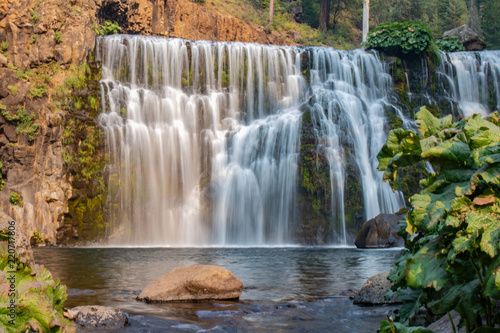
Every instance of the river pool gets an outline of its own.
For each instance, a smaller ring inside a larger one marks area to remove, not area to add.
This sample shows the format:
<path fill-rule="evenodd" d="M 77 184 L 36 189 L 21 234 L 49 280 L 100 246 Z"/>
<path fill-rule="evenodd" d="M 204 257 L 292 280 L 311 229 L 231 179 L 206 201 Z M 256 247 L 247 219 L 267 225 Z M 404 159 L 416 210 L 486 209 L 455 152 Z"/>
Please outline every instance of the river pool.
<path fill-rule="evenodd" d="M 353 305 L 351 300 L 337 296 L 345 289 L 359 289 L 369 276 L 390 270 L 400 253 L 400 249 L 374 250 L 364 250 L 348 247 L 341 248 L 325 247 L 231 248 L 48 248 L 34 248 L 36 262 L 50 269 L 53 275 L 67 285 L 69 292 L 66 307 L 82 305 L 104 305 L 117 307 L 129 314 L 130 326 L 120 331 L 139 332 L 311 332 L 375 332 L 379 324 L 394 307 L 364 307 Z M 136 301 L 136 297 L 144 287 L 172 269 L 180 266 L 201 264 L 219 265 L 229 270 L 243 282 L 244 289 L 238 302 L 230 302 L 147 304 Z"/>

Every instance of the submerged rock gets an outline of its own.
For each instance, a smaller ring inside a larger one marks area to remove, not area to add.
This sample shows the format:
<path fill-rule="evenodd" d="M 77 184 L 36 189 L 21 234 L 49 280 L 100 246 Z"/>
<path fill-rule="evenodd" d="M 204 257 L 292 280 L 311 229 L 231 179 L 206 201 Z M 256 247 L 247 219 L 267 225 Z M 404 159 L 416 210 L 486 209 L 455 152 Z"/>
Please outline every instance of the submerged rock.
<path fill-rule="evenodd" d="M 390 273 L 386 272 L 384 273 L 376 274 L 368 279 L 354 298 L 354 304 L 372 305 L 391 304 L 396 304 L 397 302 L 394 296 L 391 300 L 385 300 L 385 295 L 391 287 L 391 283 L 387 278 Z"/>
<path fill-rule="evenodd" d="M 200 266 L 181 267 L 174 269 L 161 277 L 146 287 L 136 299 L 148 302 L 164 302 L 187 301 L 194 301 L 236 299 L 242 294 L 243 283 L 228 270 L 214 265 L 198 265 Z"/>
<path fill-rule="evenodd" d="M 68 310 L 68 316 L 70 319 L 74 319 L 75 323 L 81 327 L 89 328 L 112 329 L 124 328 L 128 323 L 128 319 L 124 312 L 114 307 L 102 306 L 79 306 Z"/>
<path fill-rule="evenodd" d="M 395 214 L 378 214 L 375 218 L 371 219 L 364 223 L 356 238 L 355 245 L 359 248 L 385 248 L 399 246 L 403 246 L 403 239 L 397 234 L 399 229 L 398 221 L 402 218 Z"/>

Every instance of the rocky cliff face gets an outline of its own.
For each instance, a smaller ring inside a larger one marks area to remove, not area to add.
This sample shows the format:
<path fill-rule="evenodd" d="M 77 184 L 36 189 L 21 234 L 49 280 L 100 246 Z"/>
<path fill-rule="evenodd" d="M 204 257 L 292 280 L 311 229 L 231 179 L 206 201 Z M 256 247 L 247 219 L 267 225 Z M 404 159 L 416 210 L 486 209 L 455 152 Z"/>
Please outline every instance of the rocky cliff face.
<path fill-rule="evenodd" d="M 2 173 L 5 185 L 0 194 L 0 209 L 12 216 L 30 237 L 37 229 L 45 240 L 52 243 L 56 242 L 57 230 L 64 226 L 64 217 L 67 212 L 67 200 L 71 195 L 72 187 L 66 175 L 63 160 L 63 145 L 61 139 L 61 122 L 68 113 L 54 101 L 53 95 L 57 87 L 63 84 L 66 70 L 69 64 L 82 62 L 94 48 L 95 36 L 90 27 L 95 18 L 90 14 L 97 8 L 95 3 L 85 5 L 72 1 L 9 0 L 0 4 L 0 38 L 2 54 L 0 61 L 0 96 L 1 100 L 0 133 L 0 160 L 3 164 Z"/>
<path fill-rule="evenodd" d="M 275 32 L 267 33 L 263 30 L 247 24 L 234 17 L 209 10 L 205 4 L 195 3 L 188 0 L 132 0 L 128 1 L 118 0 L 104 0 L 98 10 L 96 16 L 102 20 L 110 20 L 119 23 L 125 33 L 152 35 L 167 37 L 176 37 L 194 40 L 230 41 L 253 42 L 264 44 L 275 44 L 282 45 L 286 43 L 286 37 Z"/>

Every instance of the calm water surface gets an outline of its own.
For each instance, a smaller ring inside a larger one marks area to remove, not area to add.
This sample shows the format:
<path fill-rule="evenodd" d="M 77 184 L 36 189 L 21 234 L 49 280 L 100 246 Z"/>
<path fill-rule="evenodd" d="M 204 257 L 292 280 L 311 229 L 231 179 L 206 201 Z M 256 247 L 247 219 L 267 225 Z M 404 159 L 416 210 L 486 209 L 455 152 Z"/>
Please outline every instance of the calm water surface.
<path fill-rule="evenodd" d="M 400 250 L 360 250 L 353 248 L 35 248 L 36 262 L 44 265 L 70 289 L 66 307 L 82 305 L 105 305 L 117 307 L 130 314 L 131 325 L 126 331 L 149 332 L 194 332 L 198 331 L 239 332 L 375 332 L 380 322 L 393 307 L 361 307 L 353 305 L 351 300 L 335 297 L 343 290 L 360 288 L 368 277 L 390 269 L 399 255 Z M 167 272 L 177 267 L 198 264 L 218 265 L 228 269 L 244 283 L 244 290 L 238 302 L 147 304 L 134 300 L 142 289 Z"/>

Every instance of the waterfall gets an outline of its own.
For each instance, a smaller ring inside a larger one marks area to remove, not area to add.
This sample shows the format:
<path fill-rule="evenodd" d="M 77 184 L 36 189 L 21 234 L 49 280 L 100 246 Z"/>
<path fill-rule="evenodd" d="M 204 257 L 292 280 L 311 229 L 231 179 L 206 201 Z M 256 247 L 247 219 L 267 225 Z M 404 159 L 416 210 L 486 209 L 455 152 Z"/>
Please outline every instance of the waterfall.
<path fill-rule="evenodd" d="M 479 113 L 486 115 L 492 111 L 500 109 L 500 51 L 483 51 L 479 52 L 469 52 L 441 53 L 443 61 L 442 65 L 436 70 L 443 85 L 446 96 L 452 103 L 456 104 L 461 115 L 467 117 L 475 113 Z"/>
<path fill-rule="evenodd" d="M 392 82 L 383 65 L 374 54 L 361 50 L 345 51 L 323 48 L 312 48 L 311 83 L 314 104 L 312 115 L 320 126 L 317 130 L 318 149 L 325 149 L 330 168 L 331 187 L 333 206 L 340 211 L 340 221 L 335 221 L 341 234 L 340 242 L 347 244 L 344 215 L 344 197 L 346 152 L 352 151 L 356 165 L 359 171 L 363 192 L 366 219 L 370 219 L 381 213 L 394 213 L 404 206 L 404 198 L 400 192 L 394 193 L 388 183 L 382 182 L 382 173 L 377 170 L 378 163 L 377 155 L 386 140 L 384 111 L 386 107 L 396 107 L 389 104 L 388 97 Z"/>
<path fill-rule="evenodd" d="M 342 51 L 330 49 L 268 46 L 253 44 L 181 40 L 138 36 L 116 35 L 98 38 L 97 58 L 102 64 L 101 92 L 103 109 L 98 121 L 105 131 L 109 178 L 108 200 L 114 217 L 107 231 L 110 242 L 123 245 L 178 246 L 207 245 L 283 245 L 295 242 L 298 165 L 302 116 L 301 106 L 309 104 L 318 127 L 314 130 L 319 148 L 326 152 L 330 171 L 333 213 L 332 220 L 342 236 L 339 242 L 346 244 L 346 222 L 344 216 L 344 201 L 347 155 L 351 154 L 362 186 L 365 214 L 368 219 L 381 212 L 392 213 L 404 205 L 402 194 L 393 192 L 381 178 L 376 157 L 386 138 L 384 110 L 389 107 L 388 94 L 391 88 L 391 80 L 377 54 L 360 51 Z"/>

